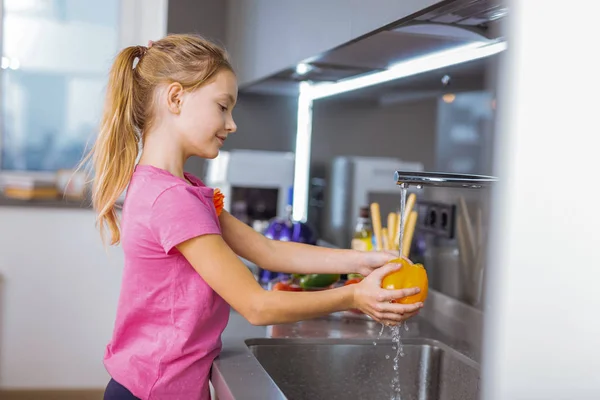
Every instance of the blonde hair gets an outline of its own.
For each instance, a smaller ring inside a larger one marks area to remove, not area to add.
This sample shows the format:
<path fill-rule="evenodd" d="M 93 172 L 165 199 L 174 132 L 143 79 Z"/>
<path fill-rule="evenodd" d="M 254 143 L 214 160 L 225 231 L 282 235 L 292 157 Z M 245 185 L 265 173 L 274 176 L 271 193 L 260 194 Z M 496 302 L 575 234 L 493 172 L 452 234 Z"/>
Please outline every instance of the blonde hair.
<path fill-rule="evenodd" d="M 99 133 L 96 142 L 83 163 L 92 160 L 92 167 L 95 174 L 92 186 L 92 202 L 97 214 L 97 222 L 103 241 L 105 241 L 105 228 L 110 231 L 110 245 L 118 244 L 120 240 L 119 221 L 115 205 L 117 200 L 126 189 L 132 176 L 139 151 L 144 141 L 144 133 L 152 126 L 154 113 L 153 100 L 157 86 L 177 82 L 181 84 L 185 90 L 193 91 L 206 83 L 222 69 L 233 70 L 224 49 L 198 36 L 178 34 L 168 36 L 147 46 L 133 46 L 123 49 L 117 56 L 110 71 L 103 116 Z"/>

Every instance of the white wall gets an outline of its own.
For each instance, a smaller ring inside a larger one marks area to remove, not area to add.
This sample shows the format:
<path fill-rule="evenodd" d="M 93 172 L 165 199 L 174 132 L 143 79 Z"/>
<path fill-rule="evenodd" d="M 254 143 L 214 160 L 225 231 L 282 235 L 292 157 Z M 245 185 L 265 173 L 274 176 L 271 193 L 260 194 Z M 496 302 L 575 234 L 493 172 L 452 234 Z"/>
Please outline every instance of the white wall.
<path fill-rule="evenodd" d="M 92 210 L 62 209 L 43 209 L 4 207 L 0 210 L 0 274 L 2 278 L 0 293 L 0 388 L 101 387 L 107 383 L 108 376 L 102 364 L 104 348 L 110 338 L 116 311 L 123 259 L 121 248 L 104 249 L 95 226 L 95 218 Z"/>
<path fill-rule="evenodd" d="M 374 0 L 370 1 L 358 0 L 307 0 L 301 1 L 283 0 L 229 0 L 227 14 L 227 46 L 238 74 L 240 86 L 254 82 L 281 70 L 292 66 L 304 59 L 317 55 L 437 3 L 440 0 Z"/>
<path fill-rule="evenodd" d="M 598 55 L 592 49 L 597 48 L 597 16 L 584 10 L 591 4 L 585 0 L 575 0 L 568 3 L 569 10 L 583 10 L 576 19 L 563 17 L 567 11 L 563 2 L 544 2 L 544 13 L 540 14 L 540 3 L 533 1 L 511 1 L 506 62 L 501 68 L 499 107 L 501 121 L 497 133 L 500 184 L 497 191 L 490 271 L 488 278 L 489 306 L 486 310 L 483 364 L 484 399 L 501 400 L 572 400 L 600 400 L 600 296 L 597 291 L 600 280 L 600 225 L 598 176 L 600 169 L 598 158 L 600 124 L 597 95 L 600 91 Z"/>

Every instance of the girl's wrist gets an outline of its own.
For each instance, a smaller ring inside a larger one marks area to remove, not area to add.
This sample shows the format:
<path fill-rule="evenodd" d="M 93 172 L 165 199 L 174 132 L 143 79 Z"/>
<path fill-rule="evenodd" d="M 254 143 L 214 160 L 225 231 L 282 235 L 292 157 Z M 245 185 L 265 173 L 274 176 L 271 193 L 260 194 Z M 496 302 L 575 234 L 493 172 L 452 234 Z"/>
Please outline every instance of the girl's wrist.
<path fill-rule="evenodd" d="M 343 288 L 347 290 L 349 294 L 348 294 L 350 301 L 348 305 L 347 309 L 353 309 L 357 308 L 357 304 L 356 291 L 357 285 L 353 284 L 352 285 L 348 285 Z"/>
<path fill-rule="evenodd" d="M 369 266 L 368 268 L 369 262 L 368 258 L 369 256 L 369 252 L 363 251 L 353 250 L 354 252 L 352 259 L 353 261 L 350 266 L 351 271 L 347 273 L 351 273 L 360 274 L 364 276 L 368 274 Z"/>

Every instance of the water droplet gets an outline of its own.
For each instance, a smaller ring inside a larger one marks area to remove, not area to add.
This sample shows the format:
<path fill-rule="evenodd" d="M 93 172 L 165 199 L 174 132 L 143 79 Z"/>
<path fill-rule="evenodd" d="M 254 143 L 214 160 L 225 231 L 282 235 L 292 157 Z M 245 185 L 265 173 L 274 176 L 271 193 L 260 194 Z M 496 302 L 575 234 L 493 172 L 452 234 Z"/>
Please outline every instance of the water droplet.
<path fill-rule="evenodd" d="M 392 346 L 392 349 L 395 350 L 398 348 L 396 346 Z"/>
<path fill-rule="evenodd" d="M 389 354 L 386 354 L 385 357 L 387 359 L 391 358 L 390 357 Z"/>
<path fill-rule="evenodd" d="M 393 366 L 394 371 L 398 371 L 399 367 L 397 364 Z"/>
<path fill-rule="evenodd" d="M 376 346 L 377 344 L 377 342 L 373 341 L 373 345 Z"/>

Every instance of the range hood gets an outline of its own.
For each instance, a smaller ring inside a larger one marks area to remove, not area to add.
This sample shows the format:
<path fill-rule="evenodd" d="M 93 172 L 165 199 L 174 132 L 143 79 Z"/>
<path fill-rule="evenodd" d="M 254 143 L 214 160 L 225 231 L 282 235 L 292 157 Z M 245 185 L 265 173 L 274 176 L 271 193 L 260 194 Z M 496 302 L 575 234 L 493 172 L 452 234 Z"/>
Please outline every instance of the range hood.
<path fill-rule="evenodd" d="M 301 73 L 293 66 L 249 87 L 244 88 L 245 92 L 272 94 L 296 95 L 298 91 L 298 82 L 309 80 L 315 82 L 334 82 L 360 75 L 384 70 L 392 64 L 424 54 L 475 41 L 492 41 L 501 37 L 499 23 L 509 13 L 507 8 L 501 0 L 450 0 L 441 2 L 414 15 L 384 27 L 363 37 L 326 52 L 301 61 L 306 70 Z M 469 66 L 466 75 L 482 75 L 487 61 L 482 60 Z M 414 77 L 415 81 L 410 84 L 411 77 L 402 83 L 415 86 L 422 77 Z"/>
<path fill-rule="evenodd" d="M 482 30 L 487 30 L 489 24 L 497 21 L 506 16 L 509 8 L 500 1 L 496 0 L 454 0 L 445 2 L 439 3 L 432 9 L 427 11 L 423 14 L 416 17 L 415 21 L 425 21 L 435 23 L 452 24 L 460 26 L 476 27 Z"/>

